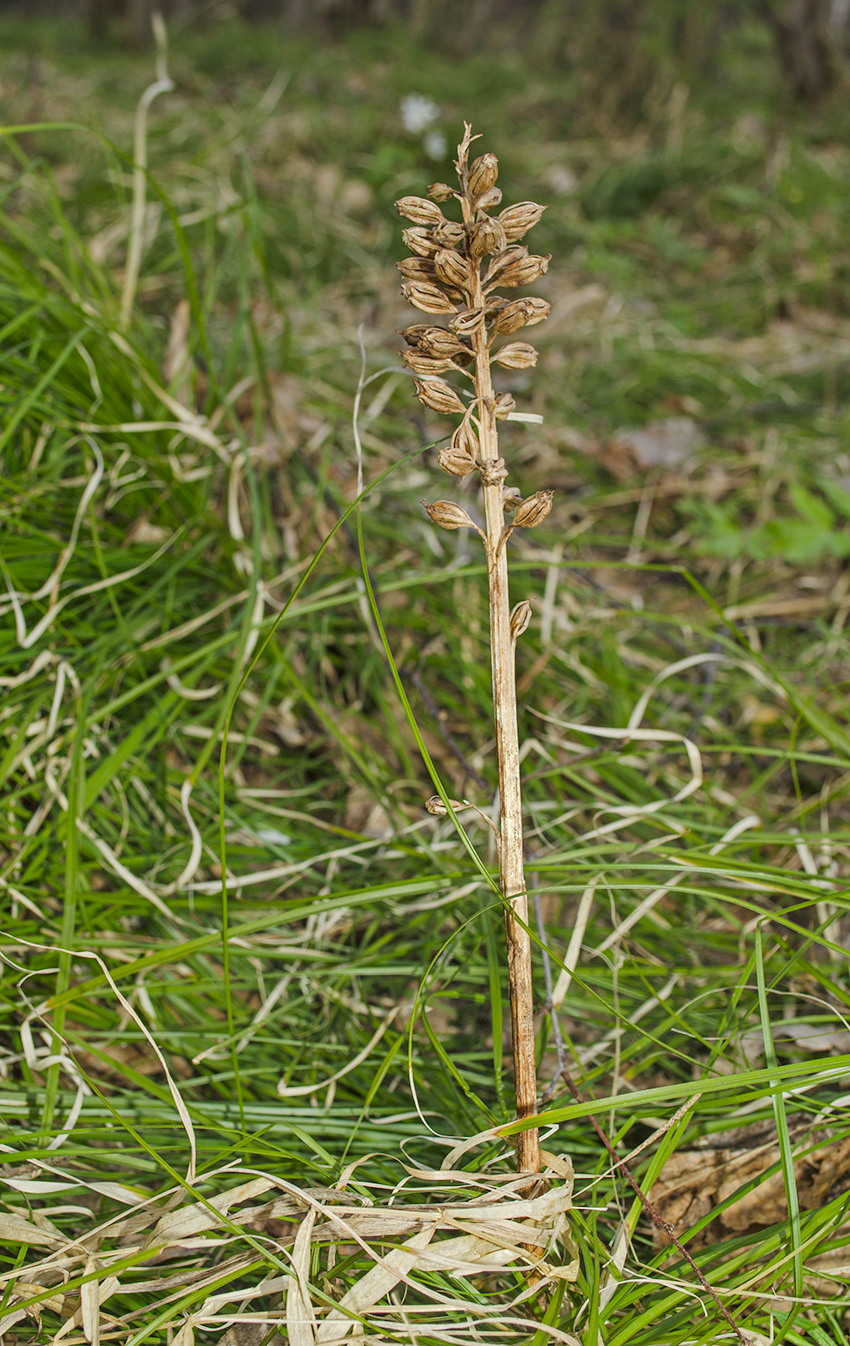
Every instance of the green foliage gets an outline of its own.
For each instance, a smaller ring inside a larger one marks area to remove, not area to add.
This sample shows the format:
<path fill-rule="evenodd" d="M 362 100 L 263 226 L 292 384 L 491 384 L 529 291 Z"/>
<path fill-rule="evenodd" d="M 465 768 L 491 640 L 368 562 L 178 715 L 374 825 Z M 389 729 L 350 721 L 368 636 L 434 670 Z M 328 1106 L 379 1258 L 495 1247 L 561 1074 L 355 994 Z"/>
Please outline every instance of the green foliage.
<path fill-rule="evenodd" d="M 823 1136 L 844 1140 L 848 808 L 846 660 L 840 564 L 850 552 L 845 359 L 847 158 L 813 126 L 743 123 L 706 99 L 671 150 L 663 111 L 637 147 L 583 134 L 566 140 L 557 80 L 527 85 L 521 57 L 458 60 L 415 47 L 388 65 L 386 35 L 361 35 L 352 47 L 293 45 L 225 23 L 182 41 L 172 59 L 179 89 L 151 115 L 146 253 L 131 328 L 118 332 L 132 111 L 150 75 L 146 56 L 50 56 L 45 122 L 71 123 L 84 103 L 109 138 L 65 127 L 5 137 L 0 224 L 3 576 L 0 623 L 4 1056 L 0 1094 L 7 1210 L 75 1241 L 147 1199 L 151 1218 L 212 1197 L 259 1170 L 274 1183 L 326 1188 L 348 1174 L 352 1196 L 402 1202 L 457 1139 L 512 1120 L 499 908 L 489 830 L 477 814 L 464 833 L 421 808 L 437 785 L 488 807 L 494 792 L 481 554 L 420 526 L 419 500 L 440 485 L 396 357 L 393 198 L 443 171 L 399 120 L 400 95 L 431 91 L 447 136 L 465 112 L 486 130 L 514 199 L 556 192 L 541 231 L 554 314 L 535 378 L 513 386 L 542 427 L 507 427 L 506 454 L 523 488 L 557 487 L 552 526 L 513 550 L 513 589 L 536 609 L 518 652 L 528 835 L 544 918 L 537 964 L 541 1079 L 557 1075 L 542 975 L 543 946 L 557 983 L 582 910 L 580 949 L 559 1017 L 584 1104 L 558 1088 L 544 1107 L 548 1149 L 571 1156 L 582 1178 L 570 1224 L 580 1248 L 580 1278 L 551 1296 L 543 1323 L 505 1314 L 523 1276 L 465 1281 L 430 1271 L 408 1287 L 405 1314 L 435 1291 L 451 1302 L 423 1339 L 463 1338 L 468 1315 L 494 1309 L 501 1338 L 541 1344 L 546 1326 L 616 1346 L 674 1346 L 722 1339 L 723 1320 L 678 1251 L 654 1245 L 651 1226 L 586 1120 L 593 1110 L 648 1192 L 671 1156 L 740 1127 L 768 1124 L 783 1143 L 745 1189 L 763 1193 Z M 19 1342 L 52 1341 L 87 1278 L 119 1277 L 103 1309 L 103 1339 L 163 1344 L 223 1286 L 279 1319 L 283 1290 L 262 1292 L 263 1277 L 288 1277 L 290 1224 L 252 1225 L 248 1202 L 152 1263 L 123 1226 L 99 1234 L 93 1270 L 76 1242 L 60 1306 L 41 1245 L 3 1242 L 3 1269 L 41 1310 L 10 1325 Z M 735 1231 L 719 1222 L 736 1191 L 685 1234 L 700 1268 L 747 1331 L 839 1340 L 845 1301 L 814 1259 L 844 1247 L 848 1200 L 842 1175 L 819 1201 Z M 653 467 L 616 457 L 616 434 L 675 416 L 702 430 L 687 457 Z M 318 1293 L 337 1299 L 374 1263 L 352 1242 L 332 1268 L 315 1249 L 307 1272 Z M 358 518 L 350 420 L 363 322 L 368 375 L 360 422 L 367 492 Z M 510 1171 L 510 1149 L 492 1140 L 464 1157 L 471 1182 Z M 9 119 L 31 122 L 25 67 L 7 42 L 7 70 L 21 80 Z M 621 1278 L 610 1267 L 622 1220 L 632 1239 Z M 220 1340 L 233 1300 L 195 1341 Z M 799 599 L 805 615 L 778 616 L 761 604 Z M 775 1310 L 804 1290 L 795 1318 Z M 193 1144 L 200 1177 L 184 1189 Z"/>

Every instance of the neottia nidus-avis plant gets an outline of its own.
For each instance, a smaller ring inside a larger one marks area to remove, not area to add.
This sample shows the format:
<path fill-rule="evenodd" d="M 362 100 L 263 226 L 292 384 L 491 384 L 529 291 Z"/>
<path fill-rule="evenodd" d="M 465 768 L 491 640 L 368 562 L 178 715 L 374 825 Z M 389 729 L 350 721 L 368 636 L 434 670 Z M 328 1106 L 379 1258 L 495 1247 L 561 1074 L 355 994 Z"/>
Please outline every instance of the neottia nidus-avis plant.
<path fill-rule="evenodd" d="M 531 951 L 523 854 L 523 837 L 515 671 L 515 643 L 532 619 L 527 600 L 510 609 L 506 543 L 515 529 L 539 526 L 552 508 L 552 491 L 538 491 L 526 498 L 505 484 L 509 472 L 499 452 L 498 425 L 516 410 L 511 394 L 493 390 L 492 366 L 520 370 L 536 365 L 537 351 L 525 341 L 494 342 L 546 319 L 551 306 L 539 297 L 507 298 L 498 291 L 531 285 L 546 273 L 550 257 L 531 254 L 521 240 L 542 215 L 544 207 L 528 201 L 501 210 L 496 155 L 487 153 L 469 162 L 472 128 L 466 124 L 456 163 L 459 187 L 433 183 L 426 199 L 408 195 L 395 204 L 410 226 L 402 235 L 413 256 L 397 264 L 404 278 L 403 295 L 421 312 L 448 317 L 448 326 L 417 324 L 405 330 L 405 362 L 414 374 L 417 398 L 433 412 L 461 417 L 448 445 L 439 452 L 439 466 L 456 477 L 480 474 L 486 528 L 480 529 L 463 506 L 445 499 L 424 505 L 432 522 L 446 529 L 474 528 L 483 539 L 488 567 L 493 697 L 500 789 L 499 869 L 505 912 L 517 1114 L 522 1119 L 537 1112 Z M 524 1173 L 540 1171 L 538 1131 L 529 1128 L 518 1135 L 518 1169 Z M 471 393 L 466 401 L 444 376 L 459 375 Z M 458 202 L 462 220 L 448 219 L 440 204 Z"/>

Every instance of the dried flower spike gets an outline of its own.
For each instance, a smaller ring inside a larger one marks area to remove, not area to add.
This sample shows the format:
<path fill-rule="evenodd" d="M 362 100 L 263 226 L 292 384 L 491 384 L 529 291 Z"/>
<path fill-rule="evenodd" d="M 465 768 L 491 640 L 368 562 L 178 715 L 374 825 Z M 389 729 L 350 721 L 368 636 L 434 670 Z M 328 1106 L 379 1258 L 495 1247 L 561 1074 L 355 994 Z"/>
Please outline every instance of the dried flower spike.
<path fill-rule="evenodd" d="M 447 329 L 420 323 L 405 331 L 405 363 L 417 374 L 461 372 L 473 379 L 474 399 L 466 406 L 447 382 L 430 376 L 416 381 L 417 397 L 434 410 L 463 417 L 450 440 L 438 453 L 440 468 L 459 477 L 479 472 L 487 531 L 479 529 L 465 508 L 450 501 L 422 502 L 431 520 L 444 529 L 475 528 L 485 543 L 488 576 L 494 709 L 500 796 L 499 867 L 505 910 L 517 1115 L 525 1119 L 536 1112 L 536 1080 L 531 951 L 523 860 L 523 841 L 514 644 L 531 619 L 528 600 L 510 608 L 506 541 L 516 526 L 535 527 L 551 510 L 552 492 L 539 491 L 523 500 L 518 489 L 503 487 L 509 470 L 499 452 L 498 425 L 516 409 L 513 394 L 493 389 L 492 368 L 525 369 L 536 364 L 537 350 L 524 342 L 512 342 L 492 352 L 492 339 L 544 320 L 550 304 L 535 296 L 510 300 L 493 292 L 534 282 L 546 272 L 550 258 L 531 254 L 518 240 L 541 218 L 543 207 L 529 201 L 505 208 L 496 219 L 487 212 L 501 204 L 496 155 L 486 153 L 468 163 L 472 132 L 468 124 L 457 154 L 458 192 L 441 182 L 429 187 L 429 198 L 405 197 L 396 206 L 414 227 L 403 232 L 413 257 L 402 266 L 405 298 L 425 313 L 450 315 Z M 521 1172 L 540 1172 L 539 1132 L 530 1127 L 517 1135 L 518 1166 Z M 459 201 L 463 220 L 446 219 L 434 201 Z M 437 796 L 425 806 L 436 815 L 445 814 L 445 805 Z M 512 524 L 505 525 L 505 510 L 516 510 Z"/>

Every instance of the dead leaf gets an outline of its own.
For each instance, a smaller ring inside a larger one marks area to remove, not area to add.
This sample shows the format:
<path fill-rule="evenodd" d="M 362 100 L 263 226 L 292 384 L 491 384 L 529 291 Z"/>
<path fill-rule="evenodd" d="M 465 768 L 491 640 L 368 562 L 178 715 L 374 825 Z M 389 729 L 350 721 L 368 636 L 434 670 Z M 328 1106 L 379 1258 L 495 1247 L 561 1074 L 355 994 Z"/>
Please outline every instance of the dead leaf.
<path fill-rule="evenodd" d="M 55 1247 L 67 1242 L 65 1236 L 56 1231 L 39 1228 L 23 1218 L 7 1213 L 0 1213 L 0 1242 L 18 1243 L 36 1246 Z"/>
<path fill-rule="evenodd" d="M 266 1323 L 249 1321 L 244 1323 L 235 1324 L 230 1327 L 224 1337 L 220 1339 L 219 1346 L 264 1346 L 268 1339 L 269 1325 Z M 283 1339 L 277 1332 L 268 1342 L 268 1346 L 283 1346 Z"/>
<path fill-rule="evenodd" d="M 715 1137 L 713 1146 L 674 1153 L 650 1192 L 650 1200 L 678 1235 L 685 1232 L 744 1185 L 770 1169 L 781 1157 L 773 1129 L 759 1126 L 727 1134 L 733 1144 L 720 1148 Z M 850 1138 L 833 1141 L 825 1131 L 797 1137 L 797 1149 L 804 1143 L 808 1152 L 794 1161 L 794 1170 L 801 1209 L 819 1209 L 850 1170 Z M 780 1169 L 721 1212 L 688 1246 L 696 1249 L 736 1234 L 742 1234 L 780 1222 L 787 1217 L 784 1178 Z M 654 1235 L 657 1246 L 664 1246 L 671 1241 L 657 1228 Z"/>

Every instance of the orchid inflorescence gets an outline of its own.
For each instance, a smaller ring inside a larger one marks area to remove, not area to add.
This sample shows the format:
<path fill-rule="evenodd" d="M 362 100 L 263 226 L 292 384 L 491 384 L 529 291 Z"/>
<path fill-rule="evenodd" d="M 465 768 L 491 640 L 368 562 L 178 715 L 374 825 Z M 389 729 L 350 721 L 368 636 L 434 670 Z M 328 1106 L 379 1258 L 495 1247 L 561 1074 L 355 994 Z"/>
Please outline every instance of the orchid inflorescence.
<path fill-rule="evenodd" d="M 478 470 L 486 487 L 508 477 L 503 459 L 488 452 L 496 447 L 495 422 L 509 418 L 517 406 L 510 392 L 493 392 L 491 366 L 517 370 L 535 366 L 539 352 L 525 341 L 508 341 L 494 349 L 494 340 L 545 320 L 551 308 L 548 302 L 538 297 L 505 298 L 496 291 L 532 284 L 547 272 L 550 256 L 532 255 L 520 240 L 540 219 L 545 208 L 533 202 L 522 202 L 492 214 L 503 198 L 497 182 L 499 160 L 490 152 L 469 163 L 470 127 L 466 126 L 456 162 L 459 190 L 439 181 L 428 188 L 428 197 L 405 196 L 395 203 L 401 215 L 412 223 L 402 235 L 413 256 L 396 264 L 404 277 L 402 292 L 410 303 L 429 315 L 451 315 L 447 327 L 418 323 L 402 332 L 408 347 L 402 357 L 415 376 L 416 395 L 423 404 L 437 413 L 462 416 L 450 442 L 439 451 L 439 464 L 447 473 L 461 478 Z M 553 493 L 541 490 L 524 500 L 517 490 L 502 488 L 503 511 L 516 511 L 510 528 L 538 526 L 550 511 Z M 426 507 L 432 521 L 445 528 L 476 527 L 466 510 L 452 502 L 440 501 Z M 472 381 L 474 396 L 467 404 L 442 375 L 456 372 Z M 447 219 L 439 203 L 453 199 L 461 203 L 462 223 Z"/>
<path fill-rule="evenodd" d="M 534 367 L 538 357 L 535 348 L 522 340 L 493 344 L 547 318 L 551 306 L 540 297 L 507 298 L 497 292 L 531 284 L 546 274 L 550 257 L 531 254 L 521 240 L 542 215 L 544 207 L 526 201 L 494 213 L 501 204 L 497 158 L 489 152 L 468 163 L 472 132 L 468 123 L 456 159 L 459 189 L 440 182 L 429 187 L 427 199 L 408 195 L 395 204 L 410 226 L 403 236 L 413 255 L 400 263 L 405 298 L 427 315 L 449 315 L 448 325 L 417 324 L 406 329 L 404 361 L 414 374 L 417 397 L 432 411 L 461 417 L 448 443 L 439 450 L 439 465 L 456 478 L 479 473 L 486 525 L 482 530 L 462 505 L 446 499 L 424 504 L 431 521 L 446 529 L 473 528 L 481 535 L 487 556 L 493 701 L 500 794 L 499 853 L 500 887 L 504 899 L 517 1113 L 519 1119 L 532 1119 L 537 1109 L 532 965 L 525 877 L 515 666 L 515 644 L 532 620 L 528 599 L 510 608 L 506 542 L 515 529 L 539 526 L 552 509 L 552 491 L 540 490 L 524 499 L 520 491 L 504 486 L 509 471 L 499 453 L 498 423 L 517 415 L 513 395 L 493 389 L 493 365 L 512 370 Z M 519 1171 L 533 1174 L 540 1171 L 539 1131 L 531 1123 L 516 1136 Z M 441 794 L 428 801 L 425 808 L 438 817 L 462 805 Z M 470 380 L 473 392 L 467 401 L 442 375 L 452 373 Z M 440 205 L 453 199 L 461 205 L 462 221 L 448 220 Z"/>

